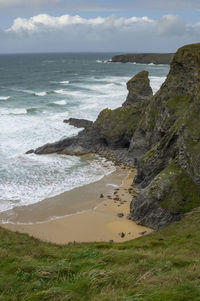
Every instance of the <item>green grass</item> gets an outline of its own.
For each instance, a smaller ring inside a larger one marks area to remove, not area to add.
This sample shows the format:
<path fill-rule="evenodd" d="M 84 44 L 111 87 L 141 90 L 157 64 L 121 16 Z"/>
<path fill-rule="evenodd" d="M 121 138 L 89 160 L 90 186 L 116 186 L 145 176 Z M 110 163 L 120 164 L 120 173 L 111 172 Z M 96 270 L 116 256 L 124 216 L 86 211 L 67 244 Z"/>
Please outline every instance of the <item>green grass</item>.
<path fill-rule="evenodd" d="M 0 300 L 77 300 L 102 300 L 115 301 L 119 300 L 134 301 L 187 301 L 191 300 L 200 301 L 200 208 L 196 210 L 181 221 L 173 224 L 162 230 L 129 242 L 118 244 L 106 243 L 81 244 L 61 246 L 45 243 L 23 234 L 15 233 L 0 228 Z"/>

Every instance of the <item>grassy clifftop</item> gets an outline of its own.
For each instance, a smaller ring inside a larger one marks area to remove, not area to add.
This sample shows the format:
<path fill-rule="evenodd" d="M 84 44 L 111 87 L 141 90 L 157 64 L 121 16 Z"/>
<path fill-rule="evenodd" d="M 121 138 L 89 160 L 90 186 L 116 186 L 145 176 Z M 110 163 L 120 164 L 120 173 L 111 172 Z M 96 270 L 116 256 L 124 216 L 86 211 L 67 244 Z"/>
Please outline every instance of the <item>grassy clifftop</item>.
<path fill-rule="evenodd" d="M 91 300 L 128 301 L 200 301 L 200 295 L 200 213 L 200 209 L 196 209 L 181 221 L 174 223 L 166 228 L 135 240 L 121 244 L 101 243 L 59 246 L 38 241 L 23 234 L 14 233 L 0 228 L 0 301 L 23 300 L 54 300 L 87 301 Z"/>

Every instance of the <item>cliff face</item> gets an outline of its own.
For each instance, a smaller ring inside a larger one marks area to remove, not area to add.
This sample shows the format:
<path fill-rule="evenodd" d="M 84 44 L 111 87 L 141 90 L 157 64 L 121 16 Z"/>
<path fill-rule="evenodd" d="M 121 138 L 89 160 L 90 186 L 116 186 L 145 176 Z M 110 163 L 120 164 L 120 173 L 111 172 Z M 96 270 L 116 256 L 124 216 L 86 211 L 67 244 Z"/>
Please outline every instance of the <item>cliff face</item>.
<path fill-rule="evenodd" d="M 130 53 L 128 54 L 123 54 L 112 57 L 112 62 L 118 62 L 125 63 L 129 62 L 136 63 L 148 64 L 152 63 L 157 64 L 170 64 L 172 60 L 174 54 L 172 53 Z"/>
<path fill-rule="evenodd" d="M 108 156 L 112 150 L 118 159 L 133 166 L 137 162 L 137 174 L 135 182 L 139 184 L 140 192 L 133 200 L 131 204 L 131 218 L 138 223 L 157 229 L 161 228 L 172 222 L 181 218 L 187 212 L 200 205 L 200 103 L 200 43 L 181 47 L 175 55 L 171 64 L 171 68 L 166 80 L 158 92 L 152 97 L 152 92 L 148 82 L 147 73 L 143 72 L 129 81 L 127 86 L 130 91 L 124 106 L 114 110 L 107 109 L 102 111 L 95 122 L 80 133 L 75 137 L 66 139 L 53 144 L 48 144 L 36 150 L 38 154 L 54 152 L 79 155 L 89 152 L 96 152 Z"/>
<path fill-rule="evenodd" d="M 135 181 L 142 188 L 140 194 L 132 201 L 131 210 L 131 217 L 139 223 L 148 225 L 156 229 L 178 219 L 186 212 L 200 204 L 200 123 L 199 125 L 200 116 L 200 44 L 186 46 L 179 49 L 175 55 L 171 65 L 171 69 L 165 82 L 157 93 L 150 101 L 147 107 L 139 125 L 132 138 L 129 150 L 133 156 L 138 156 L 138 172 Z"/>

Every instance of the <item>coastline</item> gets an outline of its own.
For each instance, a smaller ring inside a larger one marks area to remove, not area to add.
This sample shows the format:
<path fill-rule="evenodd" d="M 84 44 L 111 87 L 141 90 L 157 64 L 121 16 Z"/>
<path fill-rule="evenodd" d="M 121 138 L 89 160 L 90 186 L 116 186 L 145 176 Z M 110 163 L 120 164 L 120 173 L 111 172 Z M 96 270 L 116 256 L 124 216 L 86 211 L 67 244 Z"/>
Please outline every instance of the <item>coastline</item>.
<path fill-rule="evenodd" d="M 0 224 L 3 227 L 12 231 L 26 233 L 41 240 L 61 244 L 65 244 L 73 242 L 99 242 L 108 241 L 121 242 L 133 239 L 142 235 L 141 232 L 150 233 L 152 230 L 146 227 L 140 226 L 131 220 L 127 220 L 127 216 L 130 212 L 130 203 L 133 196 L 137 193 L 137 189 L 132 183 L 136 170 L 122 167 L 116 167 L 116 171 L 97 182 L 83 186 L 46 200 L 33 205 L 21 207 L 6 213 L 7 217 L 12 215 L 12 222 L 8 223 Z M 54 217 L 49 220 L 47 216 L 52 214 L 54 211 Z M 0 217 L 5 219 L 5 212 Z M 104 197 L 100 199 L 100 192 Z M 88 201 L 80 203 L 83 199 Z M 79 197 L 79 202 L 75 202 Z M 122 217 L 117 216 L 122 213 Z"/>

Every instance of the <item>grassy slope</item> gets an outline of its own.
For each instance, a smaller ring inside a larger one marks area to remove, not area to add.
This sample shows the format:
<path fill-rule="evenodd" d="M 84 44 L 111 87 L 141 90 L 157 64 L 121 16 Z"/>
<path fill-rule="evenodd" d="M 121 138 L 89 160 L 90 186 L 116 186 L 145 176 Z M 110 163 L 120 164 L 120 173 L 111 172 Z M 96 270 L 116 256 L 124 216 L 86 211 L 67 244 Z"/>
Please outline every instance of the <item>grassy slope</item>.
<path fill-rule="evenodd" d="M 197 209 L 180 222 L 175 223 L 160 231 L 133 241 L 120 244 L 99 243 L 61 246 L 41 242 L 26 235 L 13 233 L 0 228 L 0 300 L 94 300 L 161 301 L 186 301 L 191 300 L 200 301 L 200 209 Z"/>

